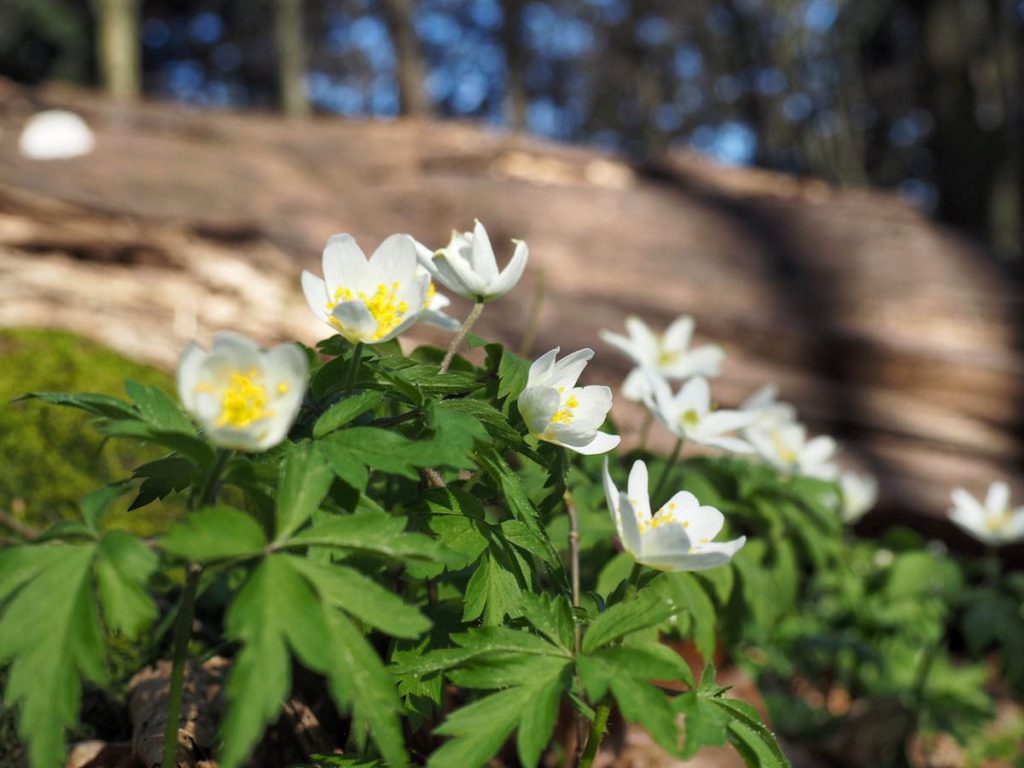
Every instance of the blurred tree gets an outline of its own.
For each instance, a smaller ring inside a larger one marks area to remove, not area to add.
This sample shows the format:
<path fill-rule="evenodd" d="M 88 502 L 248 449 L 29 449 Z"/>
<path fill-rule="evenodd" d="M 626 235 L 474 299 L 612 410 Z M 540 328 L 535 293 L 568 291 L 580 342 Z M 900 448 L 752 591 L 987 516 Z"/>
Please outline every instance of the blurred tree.
<path fill-rule="evenodd" d="M 526 0 L 505 0 L 502 5 L 504 18 L 501 28 L 500 41 L 505 54 L 505 103 L 503 107 L 506 121 L 513 130 L 524 131 L 527 126 L 528 99 L 525 80 L 525 75 L 528 62 L 523 29 L 523 14 L 526 4 Z"/>
<path fill-rule="evenodd" d="M 395 65 L 401 115 L 423 115 L 431 112 L 431 104 L 425 89 L 426 85 L 425 68 L 414 24 L 417 2 L 413 0 L 381 0 L 381 10 L 387 24 L 395 52 Z"/>
<path fill-rule="evenodd" d="M 91 78 L 91 49 L 88 12 L 81 6 L 57 0 L 4 0 L 0 5 L 0 73 L 21 82 L 35 83 L 47 78 L 58 79 L 74 82 L 88 82 Z"/>
<path fill-rule="evenodd" d="M 309 115 L 310 107 L 306 87 L 306 47 L 303 26 L 303 0 L 275 0 L 275 37 L 278 62 L 278 84 L 281 109 L 290 118 L 301 118 Z"/>
<path fill-rule="evenodd" d="M 93 0 L 96 15 L 97 53 L 101 81 L 105 89 L 113 96 L 126 99 L 135 99 L 140 95 L 141 73 L 141 63 L 138 0 Z"/>

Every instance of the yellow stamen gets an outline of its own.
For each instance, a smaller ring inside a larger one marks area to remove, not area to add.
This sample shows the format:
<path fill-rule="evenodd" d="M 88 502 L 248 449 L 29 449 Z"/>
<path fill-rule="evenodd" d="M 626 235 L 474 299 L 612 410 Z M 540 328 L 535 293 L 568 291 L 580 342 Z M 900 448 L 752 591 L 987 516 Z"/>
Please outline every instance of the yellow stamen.
<path fill-rule="evenodd" d="M 352 291 L 346 288 L 337 288 L 335 296 L 336 302 L 362 300 L 370 314 L 377 321 L 377 328 L 371 337 L 373 341 L 381 339 L 400 325 L 408 311 L 408 306 L 406 302 L 397 300 L 397 294 L 400 288 L 400 283 L 396 281 L 389 287 L 382 283 L 378 285 L 372 296 L 367 296 L 365 292 L 359 291 L 353 296 Z M 341 324 L 336 318 L 330 317 L 331 324 L 343 331 Z M 334 305 L 328 303 L 329 311 L 333 310 Z"/>
<path fill-rule="evenodd" d="M 253 382 L 252 377 L 236 371 L 231 374 L 230 383 L 223 393 L 222 400 L 222 412 L 216 426 L 221 427 L 228 426 L 236 428 L 244 428 L 271 415 L 270 411 L 266 408 L 267 398 L 265 389 L 260 385 Z"/>

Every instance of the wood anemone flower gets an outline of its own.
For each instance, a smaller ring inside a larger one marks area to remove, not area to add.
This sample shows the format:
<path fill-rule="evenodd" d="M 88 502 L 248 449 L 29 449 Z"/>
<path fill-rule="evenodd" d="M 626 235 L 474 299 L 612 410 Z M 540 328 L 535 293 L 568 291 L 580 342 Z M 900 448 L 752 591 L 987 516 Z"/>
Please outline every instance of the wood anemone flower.
<path fill-rule="evenodd" d="M 253 452 L 266 450 L 280 443 L 286 436 L 302 403 L 308 376 L 308 361 L 302 350 L 295 344 L 282 344 L 265 351 L 247 337 L 231 332 L 221 332 L 215 335 L 211 350 L 207 351 L 193 341 L 182 352 L 177 373 L 177 384 L 180 398 L 187 411 L 198 421 L 212 443 L 221 447 Z"/>
<path fill-rule="evenodd" d="M 410 235 L 398 234 L 388 237 L 368 260 L 351 235 L 341 234 L 330 237 L 322 257 L 323 279 L 307 271 L 302 272 L 302 286 L 305 297 L 312 313 L 352 343 L 376 344 L 388 341 L 402 333 L 417 321 L 421 310 L 425 306 L 430 282 L 428 275 L 419 272 L 415 244 Z"/>
<path fill-rule="evenodd" d="M 606 458 L 603 472 L 606 500 L 624 549 L 639 563 L 664 571 L 691 571 L 708 569 L 727 564 L 746 542 L 745 536 L 722 542 L 713 541 L 723 527 L 724 515 L 714 507 L 701 504 L 693 494 L 685 491 L 678 492 L 663 506 L 652 514 L 648 489 L 648 470 L 643 460 L 635 462 L 630 472 L 626 492 L 620 492 L 611 479 Z"/>
<path fill-rule="evenodd" d="M 1004 482 L 997 481 L 992 483 L 988 491 L 984 504 L 963 488 L 958 488 L 952 491 L 951 497 L 953 505 L 949 510 L 950 519 L 969 534 L 980 541 L 991 546 L 1000 546 L 1024 539 L 1024 505 L 1011 510 L 1009 486 Z"/>
<path fill-rule="evenodd" d="M 493 248 L 484 226 L 477 220 L 472 232 L 454 232 L 448 245 L 432 253 L 426 248 L 420 249 L 420 263 L 432 277 L 454 293 L 478 303 L 488 303 L 502 297 L 517 284 L 522 275 L 528 260 L 528 249 L 525 242 L 516 239 L 514 254 L 505 269 L 499 272 Z"/>
<path fill-rule="evenodd" d="M 605 386 L 576 387 L 578 378 L 594 354 L 593 350 L 586 348 L 570 354 L 557 363 L 558 347 L 539 357 L 530 367 L 527 385 L 518 398 L 517 405 L 529 431 L 537 438 L 587 455 L 604 453 L 616 447 L 621 440 L 620 436 L 599 432 L 598 428 L 604 423 L 612 403 L 611 390 Z"/>

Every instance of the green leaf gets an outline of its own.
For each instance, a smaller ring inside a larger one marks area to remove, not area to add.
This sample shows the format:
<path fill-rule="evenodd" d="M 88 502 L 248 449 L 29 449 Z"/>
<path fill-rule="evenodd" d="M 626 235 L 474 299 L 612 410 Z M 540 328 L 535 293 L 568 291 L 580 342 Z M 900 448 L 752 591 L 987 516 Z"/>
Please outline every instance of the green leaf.
<path fill-rule="evenodd" d="M 138 415 L 128 403 L 118 398 L 107 395 L 94 393 L 80 393 L 74 394 L 55 392 L 35 392 L 21 396 L 12 402 L 18 402 L 27 400 L 38 399 L 50 404 L 74 408 L 85 411 L 94 415 L 114 419 L 137 419 Z"/>
<path fill-rule="evenodd" d="M 673 600 L 653 589 L 648 588 L 639 592 L 631 599 L 614 605 L 596 618 L 590 625 L 583 638 L 582 649 L 583 653 L 590 653 L 628 634 L 659 624 L 678 612 L 679 608 Z"/>
<path fill-rule="evenodd" d="M 284 541 L 305 523 L 319 507 L 328 493 L 334 476 L 331 468 L 315 443 L 305 442 L 291 445 L 283 462 L 278 487 L 276 513 L 276 541 Z"/>
<path fill-rule="evenodd" d="M 223 745 L 220 763 L 225 768 L 236 768 L 244 762 L 266 727 L 277 715 L 289 692 L 291 677 L 290 648 L 311 669 L 325 673 L 330 665 L 334 644 L 319 598 L 306 580 L 289 566 L 286 558 L 269 556 L 256 568 L 229 607 L 225 621 L 225 633 L 228 638 L 241 644 L 225 687 L 228 704 L 221 726 Z"/>
<path fill-rule="evenodd" d="M 319 439 L 336 430 L 345 426 L 363 414 L 375 408 L 385 400 L 383 392 L 376 390 L 367 390 L 345 398 L 334 404 L 320 416 L 313 428 L 313 437 Z"/>
<path fill-rule="evenodd" d="M 394 682 L 374 649 L 343 614 L 337 611 L 328 611 L 327 618 L 331 636 L 331 664 L 329 678 L 332 695 L 340 709 L 350 701 L 357 720 L 366 723 L 370 734 L 389 767 L 400 768 L 409 764 L 399 718 L 402 708 Z"/>
<path fill-rule="evenodd" d="M 59 766 L 64 764 L 65 754 L 64 730 L 77 722 L 83 677 L 100 684 L 105 678 L 103 636 L 90 577 L 95 545 L 60 544 L 9 548 L 0 552 L 0 595 L 11 595 L 3 607 L 0 619 L 0 665 L 10 662 L 4 697 L 6 705 L 18 708 L 21 733 L 28 747 L 29 758 L 33 766 Z"/>
<path fill-rule="evenodd" d="M 545 662 L 543 670 L 531 663 L 529 675 L 519 675 L 524 684 L 495 693 L 452 712 L 435 734 L 454 736 L 430 757 L 428 765 L 437 768 L 452 766 L 471 768 L 484 765 L 499 751 L 519 724 L 520 730 L 517 746 L 521 763 L 525 766 L 535 766 L 551 737 L 557 717 L 559 701 L 568 682 L 569 660 L 552 659 Z"/>
<path fill-rule="evenodd" d="M 522 614 L 521 597 L 524 591 L 514 570 L 515 566 L 510 559 L 498 549 L 492 548 L 481 559 L 467 586 L 464 598 L 463 622 L 468 622 L 482 617 L 483 624 L 494 625 L 503 623 L 505 615 L 514 618 Z"/>
<path fill-rule="evenodd" d="M 369 625 L 377 628 L 395 637 L 417 638 L 431 627 L 431 622 L 416 608 L 407 604 L 395 594 L 357 571 L 339 564 L 327 565 L 303 558 L 289 556 L 289 561 L 294 569 L 304 574 L 316 587 L 325 601 L 333 607 L 340 608 Z"/>
<path fill-rule="evenodd" d="M 103 517 L 114 501 L 127 491 L 132 485 L 126 481 L 122 481 L 105 486 L 90 493 L 83 497 L 80 503 L 80 507 L 83 519 L 89 529 L 95 533 L 100 533 Z"/>
<path fill-rule="evenodd" d="M 158 557 L 142 541 L 124 532 L 114 531 L 104 536 L 100 541 L 96 551 L 95 569 L 100 599 L 108 625 L 123 632 L 128 639 L 133 640 L 138 638 L 142 630 L 152 623 L 157 617 L 157 607 L 144 587 L 158 566 Z"/>
<path fill-rule="evenodd" d="M 492 437 L 512 445 L 517 445 L 522 442 L 522 436 L 517 430 L 513 429 L 505 415 L 485 401 L 471 398 L 448 399 L 437 404 L 438 411 L 456 411 L 470 415 L 480 423 Z"/>
<path fill-rule="evenodd" d="M 450 562 L 453 555 L 436 542 L 422 534 L 405 532 L 406 521 L 402 518 L 379 514 L 363 514 L 338 515 L 316 524 L 294 536 L 283 546 L 289 548 L 297 546 L 325 546 L 372 553 L 395 558 L 410 558 L 441 562 Z"/>
<path fill-rule="evenodd" d="M 143 479 L 137 495 L 130 505 L 129 510 L 137 509 L 156 500 L 164 498 L 174 491 L 182 491 L 195 481 L 197 476 L 197 467 L 192 461 L 177 455 L 172 455 L 142 465 L 134 470 L 133 477 Z"/>
<path fill-rule="evenodd" d="M 695 575 L 685 572 L 663 573 L 655 583 L 679 608 L 687 611 L 692 619 L 692 635 L 697 649 L 704 659 L 711 659 L 715 651 L 717 616 L 714 607 L 707 593 Z"/>
<path fill-rule="evenodd" d="M 189 435 L 196 435 L 192 421 L 175 400 L 162 390 L 156 387 L 145 385 L 129 380 L 124 383 L 129 398 L 136 404 L 142 419 L 158 430 L 165 432 L 177 432 Z"/>
<path fill-rule="evenodd" d="M 558 595 L 523 593 L 522 598 L 524 616 L 532 625 L 552 642 L 567 651 L 573 647 L 575 626 L 571 605 L 566 597 Z"/>
<path fill-rule="evenodd" d="M 754 708 L 745 702 L 726 698 L 722 696 L 717 696 L 710 699 L 713 704 L 728 713 L 731 719 L 728 728 L 728 740 L 751 768 L 790 768 L 791 764 L 782 751 L 773 735 L 767 728 Z"/>
<path fill-rule="evenodd" d="M 174 525 L 163 538 L 160 545 L 163 550 L 182 559 L 194 562 L 204 563 L 227 559 L 255 557 L 264 553 L 267 543 L 262 527 L 248 514 L 235 508 L 224 506 L 215 506 L 201 509 L 188 515 L 185 520 Z"/>

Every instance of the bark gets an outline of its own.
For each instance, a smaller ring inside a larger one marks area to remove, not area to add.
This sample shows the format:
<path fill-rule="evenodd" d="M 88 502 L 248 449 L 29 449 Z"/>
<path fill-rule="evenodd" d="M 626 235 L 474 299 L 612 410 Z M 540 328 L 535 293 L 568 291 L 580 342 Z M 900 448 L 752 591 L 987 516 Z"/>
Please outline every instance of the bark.
<path fill-rule="evenodd" d="M 114 97 L 124 99 L 135 99 L 140 95 L 141 69 L 140 36 L 137 0 L 94 0 L 97 17 L 97 51 L 101 80 L 105 89 Z"/>
<path fill-rule="evenodd" d="M 399 90 L 400 110 L 403 115 L 425 115 L 431 113 L 431 105 L 425 89 L 425 67 L 414 26 L 415 0 L 382 0 L 381 9 L 386 19 L 394 46 L 396 59 L 396 73 Z"/>
<path fill-rule="evenodd" d="M 280 103 L 283 113 L 290 118 L 302 118 L 310 115 L 310 107 L 305 82 L 307 58 L 303 25 L 303 0 L 275 0 L 275 36 L 278 60 L 278 80 Z"/>

